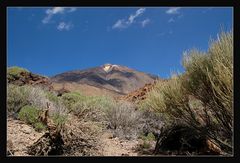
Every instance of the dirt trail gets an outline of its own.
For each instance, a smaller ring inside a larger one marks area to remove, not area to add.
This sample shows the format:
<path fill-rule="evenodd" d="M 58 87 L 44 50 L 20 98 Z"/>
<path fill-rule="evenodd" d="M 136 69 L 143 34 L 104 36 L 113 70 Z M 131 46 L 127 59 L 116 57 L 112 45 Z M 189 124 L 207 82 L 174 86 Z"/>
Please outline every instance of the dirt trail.
<path fill-rule="evenodd" d="M 113 138 L 111 133 L 109 132 L 105 132 L 102 136 L 103 149 L 102 154 L 104 156 L 138 156 L 138 153 L 133 149 L 137 146 L 138 142 L 137 140 L 133 140 L 129 141 L 125 140 L 124 141 L 119 139 L 120 138 L 116 138 L 118 137 Z"/>

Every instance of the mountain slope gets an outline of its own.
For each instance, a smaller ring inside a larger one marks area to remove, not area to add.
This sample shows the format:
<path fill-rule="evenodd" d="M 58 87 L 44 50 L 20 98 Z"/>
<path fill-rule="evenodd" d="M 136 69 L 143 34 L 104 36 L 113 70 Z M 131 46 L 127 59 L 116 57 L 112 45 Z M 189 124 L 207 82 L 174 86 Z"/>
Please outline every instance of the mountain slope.
<path fill-rule="evenodd" d="M 20 86 L 24 85 L 41 86 L 43 88 L 50 90 L 52 90 L 52 88 L 50 80 L 48 77 L 43 76 L 36 74 L 35 74 L 31 72 L 26 69 L 20 67 L 14 66 L 12 67 L 8 67 L 7 70 L 7 80 L 8 84 L 12 84 Z"/>
<path fill-rule="evenodd" d="M 77 90 L 81 91 L 86 94 L 101 94 L 102 92 L 109 93 L 112 95 L 122 95 L 127 94 L 135 90 L 144 86 L 145 84 L 154 82 L 154 80 L 158 78 L 156 76 L 137 71 L 124 66 L 109 64 L 105 64 L 101 66 L 88 69 L 82 70 L 71 71 L 59 74 L 52 77 L 51 76 L 51 80 L 55 89 L 59 89 L 63 88 L 67 89 L 71 91 L 73 90 Z"/>

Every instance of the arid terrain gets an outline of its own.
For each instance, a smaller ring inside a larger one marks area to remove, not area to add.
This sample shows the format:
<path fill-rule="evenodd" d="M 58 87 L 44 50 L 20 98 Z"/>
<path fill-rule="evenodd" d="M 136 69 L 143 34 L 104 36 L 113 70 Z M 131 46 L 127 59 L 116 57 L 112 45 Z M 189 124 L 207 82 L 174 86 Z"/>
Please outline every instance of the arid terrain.
<path fill-rule="evenodd" d="M 183 74 L 177 74 L 168 79 L 164 79 L 123 66 L 112 64 L 106 64 L 93 68 L 66 72 L 50 77 L 45 77 L 20 67 L 9 67 L 7 71 L 7 151 L 9 156 L 48 156 L 52 155 L 71 156 L 134 156 L 199 155 L 210 155 L 233 156 L 233 58 L 232 33 L 221 33 L 221 37 L 210 45 L 209 51 L 204 54 L 200 54 L 195 51 L 190 52 L 182 62 L 186 70 Z"/>

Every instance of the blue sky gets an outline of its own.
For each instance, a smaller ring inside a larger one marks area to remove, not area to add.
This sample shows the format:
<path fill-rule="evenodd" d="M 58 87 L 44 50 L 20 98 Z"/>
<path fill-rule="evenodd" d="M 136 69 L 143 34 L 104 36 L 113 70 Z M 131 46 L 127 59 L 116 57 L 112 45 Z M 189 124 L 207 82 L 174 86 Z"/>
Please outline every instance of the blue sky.
<path fill-rule="evenodd" d="M 141 71 L 157 75 L 163 78 L 168 78 L 172 72 L 183 72 L 184 70 L 181 64 L 182 56 L 184 51 L 194 48 L 207 51 L 210 38 L 215 38 L 223 26 L 225 30 L 231 30 L 233 21 L 232 14 L 232 8 L 201 7 L 154 7 L 102 8 L 50 7 L 35 8 L 13 7 L 7 9 L 7 62 L 8 66 L 18 66 L 26 68 L 35 73 L 50 76 L 70 70 L 83 69 L 97 66 L 109 63 L 123 65 Z"/>

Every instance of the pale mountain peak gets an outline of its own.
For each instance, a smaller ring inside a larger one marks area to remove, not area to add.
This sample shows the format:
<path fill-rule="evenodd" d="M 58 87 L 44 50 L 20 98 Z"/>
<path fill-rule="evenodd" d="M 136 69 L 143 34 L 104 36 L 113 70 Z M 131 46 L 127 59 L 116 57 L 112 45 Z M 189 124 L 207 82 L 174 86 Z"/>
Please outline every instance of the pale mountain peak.
<path fill-rule="evenodd" d="M 118 65 L 106 63 L 106 64 L 103 65 L 103 69 L 105 72 L 109 72 L 113 69 L 111 68 L 118 68 L 119 66 Z"/>

